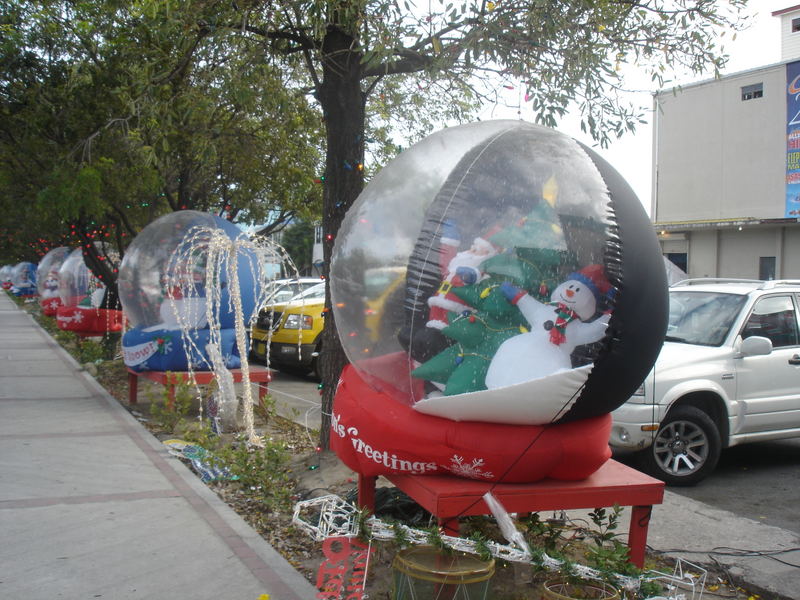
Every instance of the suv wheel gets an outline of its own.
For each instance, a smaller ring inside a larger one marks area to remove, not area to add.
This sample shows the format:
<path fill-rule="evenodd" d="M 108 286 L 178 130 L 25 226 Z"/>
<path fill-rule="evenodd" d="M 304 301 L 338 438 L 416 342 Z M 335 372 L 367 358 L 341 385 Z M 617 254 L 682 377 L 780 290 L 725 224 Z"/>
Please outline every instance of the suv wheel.
<path fill-rule="evenodd" d="M 641 454 L 643 466 L 648 473 L 670 485 L 679 486 L 694 485 L 713 471 L 719 459 L 721 448 L 720 434 L 712 419 L 704 411 L 692 406 L 679 406 L 667 414 L 656 435 L 653 444 Z"/>

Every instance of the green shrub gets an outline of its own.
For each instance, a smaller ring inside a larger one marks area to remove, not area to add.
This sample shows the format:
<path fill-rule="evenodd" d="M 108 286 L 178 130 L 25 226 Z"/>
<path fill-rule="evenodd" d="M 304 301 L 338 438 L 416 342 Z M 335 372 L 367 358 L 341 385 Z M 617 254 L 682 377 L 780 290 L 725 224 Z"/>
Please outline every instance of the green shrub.
<path fill-rule="evenodd" d="M 164 388 L 159 399 L 151 397 L 150 406 L 150 416 L 154 423 L 160 428 L 165 431 L 174 432 L 178 425 L 184 421 L 190 410 L 192 405 L 193 395 L 190 386 L 186 383 L 179 383 L 174 386 L 174 398 L 171 404 L 168 395 L 167 388 Z"/>
<path fill-rule="evenodd" d="M 221 449 L 217 454 L 218 466 L 223 466 L 229 469 L 232 475 L 236 476 L 240 484 L 251 494 L 271 508 L 288 509 L 291 503 L 292 485 L 289 468 L 290 454 L 287 445 L 283 442 L 270 440 L 265 440 L 264 447 L 251 446 L 242 441 Z"/>

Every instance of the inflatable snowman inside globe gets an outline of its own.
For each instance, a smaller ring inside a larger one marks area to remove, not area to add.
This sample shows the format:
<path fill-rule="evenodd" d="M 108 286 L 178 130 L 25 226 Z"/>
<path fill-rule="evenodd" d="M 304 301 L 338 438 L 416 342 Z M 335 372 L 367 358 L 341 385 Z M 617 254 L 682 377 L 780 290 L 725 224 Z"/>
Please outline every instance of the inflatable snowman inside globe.
<path fill-rule="evenodd" d="M 40 299 L 40 304 L 45 315 L 50 316 L 55 316 L 57 309 L 61 302 L 58 291 L 59 275 L 60 268 L 70 253 L 70 249 L 62 246 L 52 249 L 43 257 L 38 266 L 36 279 L 38 292 Z"/>
<path fill-rule="evenodd" d="M 214 260 L 212 240 L 217 236 L 227 241 L 248 239 L 244 232 L 230 222 L 210 214 L 196 211 L 179 211 L 161 217 L 143 229 L 128 248 L 121 266 L 118 283 L 121 303 L 132 328 L 123 337 L 123 357 L 126 365 L 136 370 L 175 371 L 212 369 L 207 350 L 210 340 L 219 333 L 218 347 L 226 368 L 238 368 L 241 362 L 234 329 L 234 300 L 230 293 L 228 260 L 236 260 L 239 287 L 235 302 L 240 302 L 244 320 L 248 322 L 256 309 L 260 277 L 259 260 L 255 252 L 243 248 L 233 259 L 220 255 Z"/>
<path fill-rule="evenodd" d="M 627 184 L 607 162 L 577 141 L 555 131 L 519 121 L 489 121 L 442 130 L 413 146 L 380 171 L 349 210 L 336 239 L 331 266 L 331 289 L 337 328 L 350 363 L 343 374 L 333 406 L 332 447 L 351 468 L 368 475 L 391 473 L 434 474 L 449 473 L 491 481 L 533 481 L 546 477 L 577 479 L 588 476 L 609 458 L 610 412 L 625 401 L 640 384 L 656 359 L 666 326 L 667 304 L 666 282 L 660 250 L 647 214 Z"/>

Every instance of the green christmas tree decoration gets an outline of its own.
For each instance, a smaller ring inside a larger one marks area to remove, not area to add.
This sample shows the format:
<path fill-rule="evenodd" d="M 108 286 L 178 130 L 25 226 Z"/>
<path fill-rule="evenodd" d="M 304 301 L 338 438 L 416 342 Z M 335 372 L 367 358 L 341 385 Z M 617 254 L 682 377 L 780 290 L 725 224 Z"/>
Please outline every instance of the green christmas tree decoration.
<path fill-rule="evenodd" d="M 532 211 L 491 237 L 492 244 L 507 248 L 522 248 L 526 247 L 547 248 L 555 250 L 566 250 L 565 236 L 560 223 L 560 219 L 555 209 L 555 197 L 551 194 L 547 200 L 547 194 L 537 204 Z"/>
<path fill-rule="evenodd" d="M 527 290 L 540 301 L 549 301 L 549 293 L 561 280 L 564 275 L 575 267 L 575 257 L 568 251 L 559 216 L 555 209 L 558 187 L 554 178 L 550 178 L 543 186 L 542 197 L 532 211 L 491 237 L 492 243 L 512 250 L 487 260 L 483 266 L 484 271 L 489 274 L 504 278 L 514 284 Z"/>
<path fill-rule="evenodd" d="M 540 200 L 531 212 L 492 236 L 491 243 L 508 250 L 485 261 L 480 267 L 489 277 L 473 285 L 452 288 L 451 292 L 471 307 L 460 314 L 450 313 L 448 326 L 442 329 L 442 334 L 453 341 L 452 345 L 415 369 L 411 376 L 444 385 L 444 395 L 453 395 L 486 389 L 485 377 L 493 357 L 502 343 L 511 337 L 527 331 L 527 323 L 518 309 L 509 302 L 499 290 L 500 283 L 507 281 L 527 291 L 540 301 L 549 302 L 551 292 L 576 265 L 576 257 L 568 249 L 555 206 L 558 190 L 554 177 L 549 179 L 543 187 Z"/>
<path fill-rule="evenodd" d="M 477 284 L 452 289 L 453 293 L 473 308 L 462 313 L 449 313 L 449 325 L 441 330 L 445 336 L 454 340 L 454 344 L 421 365 L 411 373 L 413 377 L 445 384 L 444 395 L 452 395 L 485 389 L 485 376 L 495 352 L 506 339 L 525 331 L 525 321 L 519 311 L 508 302 L 499 290 L 501 280 L 489 278 Z"/>
<path fill-rule="evenodd" d="M 416 368 L 412 372 L 412 376 L 419 379 L 441 383 L 446 383 L 455 369 L 456 361 L 462 350 L 456 345 L 452 345 L 447 348 Z"/>

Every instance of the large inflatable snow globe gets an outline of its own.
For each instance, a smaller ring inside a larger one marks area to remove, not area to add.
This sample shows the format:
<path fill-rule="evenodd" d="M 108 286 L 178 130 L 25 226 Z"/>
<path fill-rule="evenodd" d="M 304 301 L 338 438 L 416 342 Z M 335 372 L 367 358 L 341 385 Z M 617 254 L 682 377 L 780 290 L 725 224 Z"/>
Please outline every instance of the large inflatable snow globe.
<path fill-rule="evenodd" d="M 107 308 L 105 300 L 106 296 L 106 285 L 86 266 L 82 248 L 77 248 L 69 253 L 58 271 L 58 292 L 61 305 L 56 310 L 56 321 L 59 328 L 85 337 L 102 336 L 108 333 L 120 332 L 123 327 L 123 312 L 114 308 Z M 104 246 L 100 254 L 115 263 L 118 258 L 113 251 L 107 251 Z"/>
<path fill-rule="evenodd" d="M 20 262 L 14 268 L 11 275 L 11 286 L 10 290 L 12 294 L 21 297 L 32 297 L 37 294 L 36 279 L 36 274 L 37 266 L 30 262 Z"/>
<path fill-rule="evenodd" d="M 50 316 L 55 316 L 57 309 L 61 304 L 58 288 L 59 276 L 59 270 L 64 261 L 70 253 L 70 249 L 66 247 L 58 247 L 49 251 L 38 264 L 36 279 L 37 289 L 39 296 L 39 301 L 45 315 Z"/>
<path fill-rule="evenodd" d="M 398 472 L 424 474 L 448 472 L 491 481 L 533 481 L 546 477 L 573 479 L 586 477 L 607 460 L 611 412 L 635 391 L 655 361 L 666 328 L 667 294 L 661 255 L 650 221 L 631 189 L 613 168 L 590 149 L 556 131 L 519 121 L 490 121 L 446 129 L 427 138 L 396 158 L 373 179 L 347 214 L 336 240 L 331 267 L 331 288 L 337 327 L 351 365 L 345 371 L 334 402 L 332 444 L 346 464 L 367 475 Z"/>
<path fill-rule="evenodd" d="M 144 228 L 129 246 L 122 263 L 118 283 L 122 305 L 132 328 L 123 336 L 123 355 L 126 365 L 135 370 L 173 371 L 198 370 L 211 370 L 213 365 L 208 353 L 209 340 L 219 334 L 218 349 L 226 368 L 240 367 L 240 351 L 236 343 L 235 318 L 238 302 L 244 321 L 249 321 L 255 311 L 260 270 L 256 254 L 244 248 L 247 237 L 235 224 L 211 214 L 195 211 L 178 211 L 161 217 Z M 235 256 L 238 293 L 232 298 L 229 263 Z M 242 250 L 231 253 L 232 241 L 242 242 Z"/>
<path fill-rule="evenodd" d="M 0 286 L 5 290 L 10 290 L 12 285 L 11 281 L 14 267 L 13 265 L 5 265 L 0 268 Z"/>

